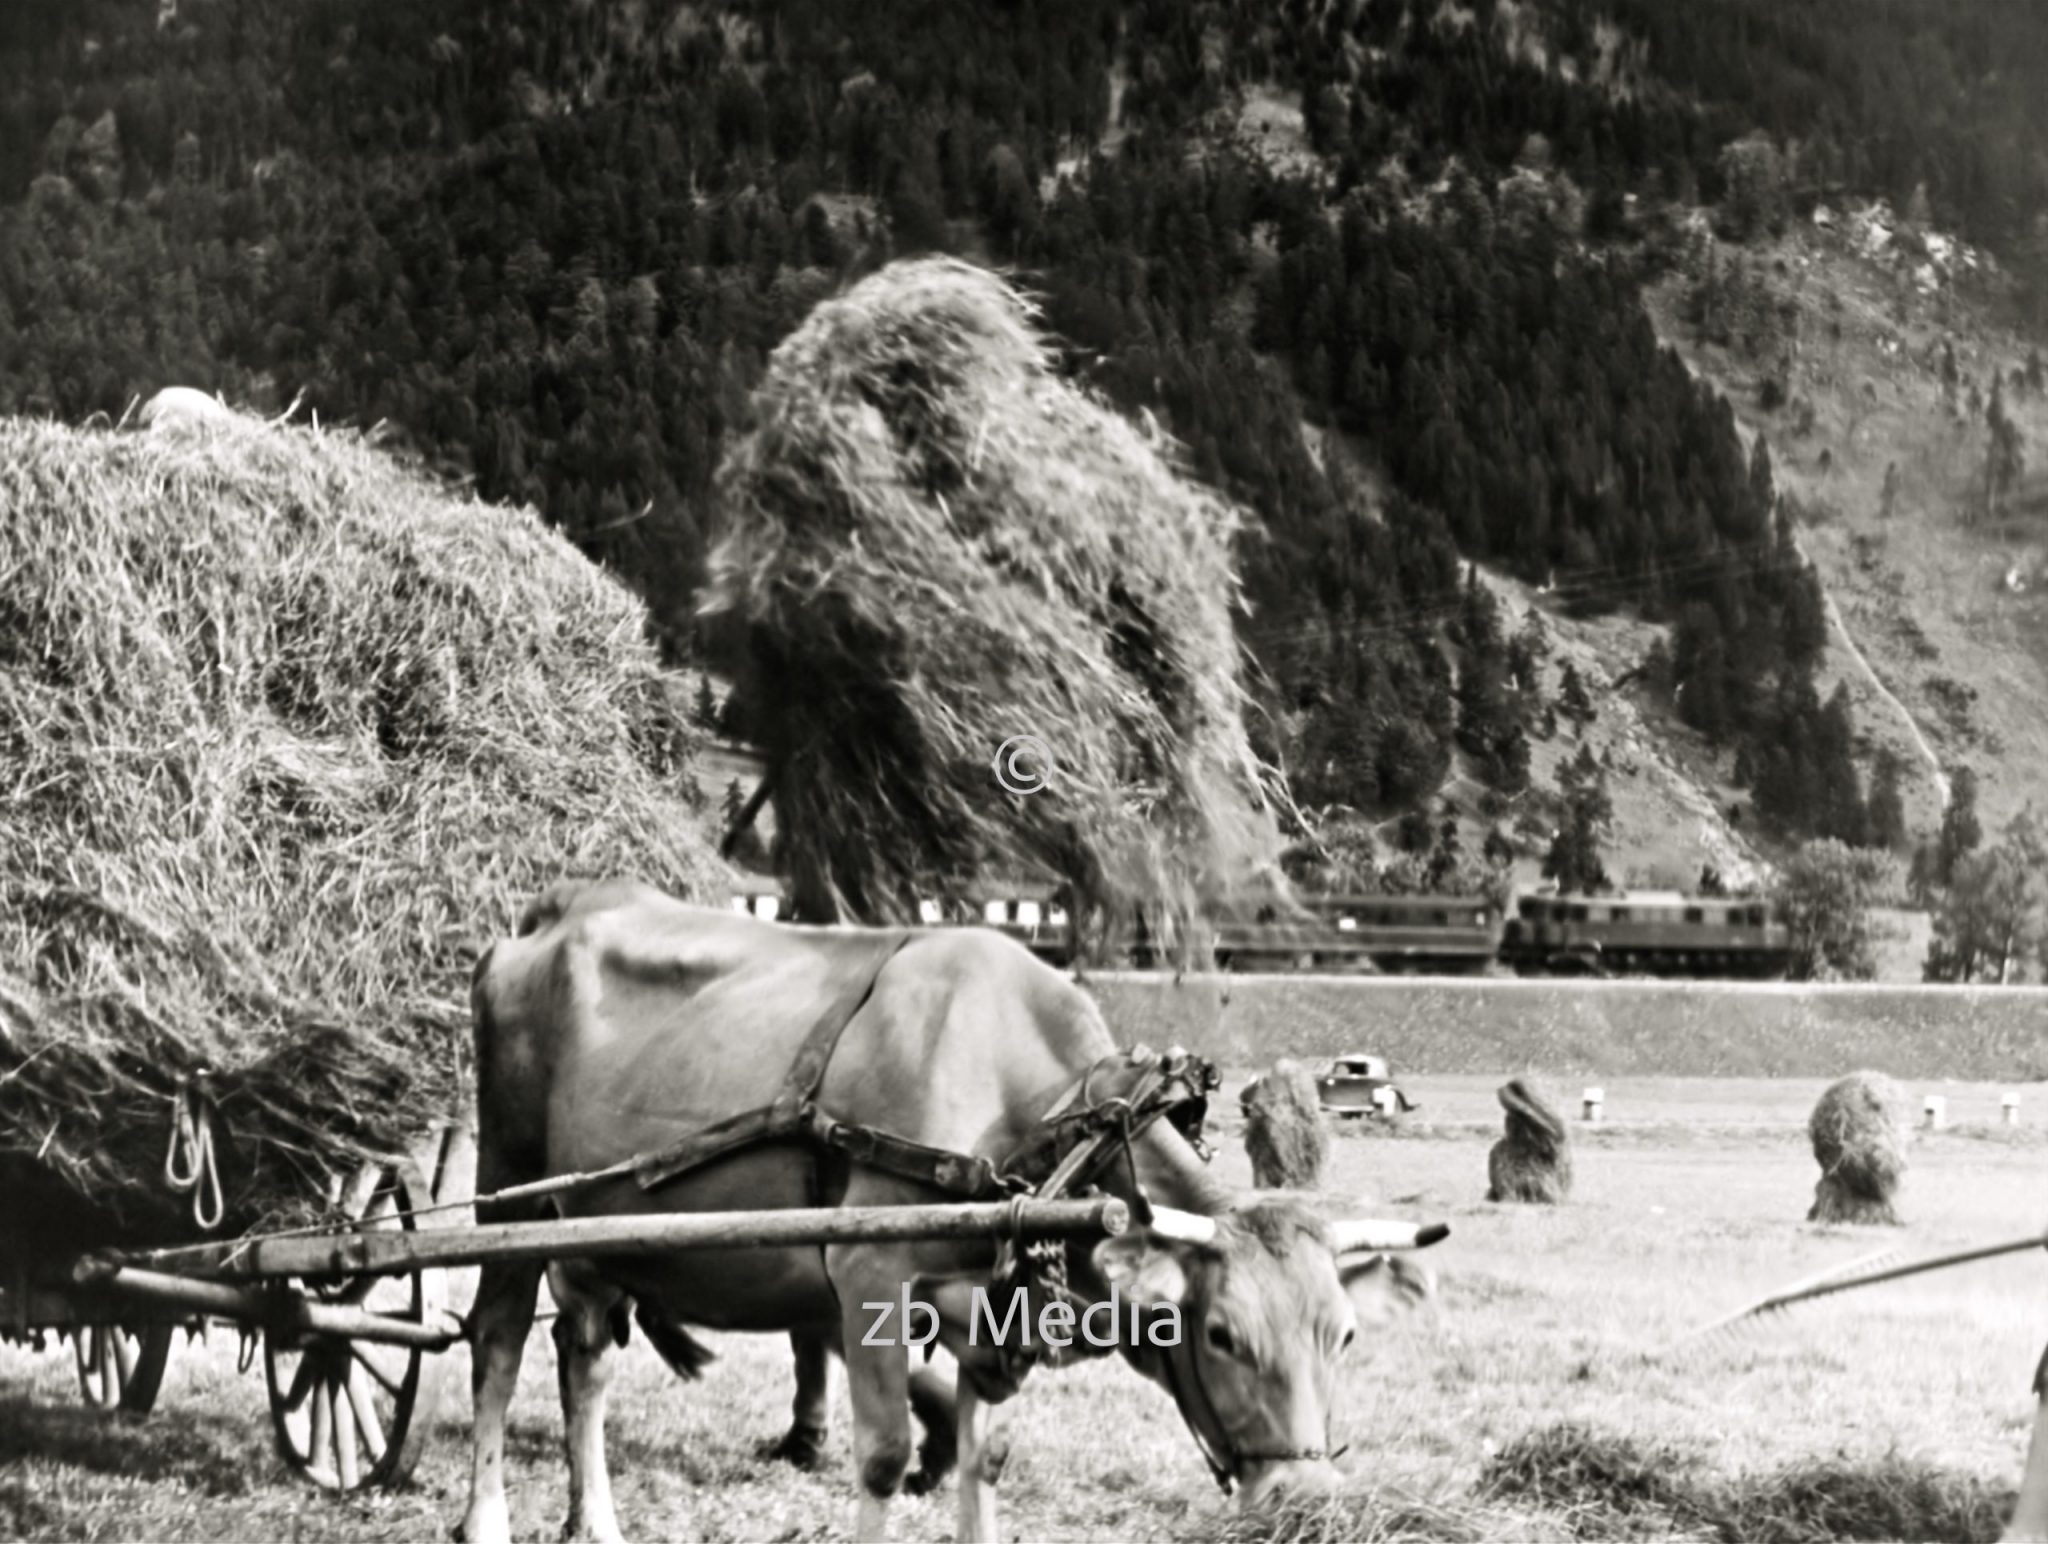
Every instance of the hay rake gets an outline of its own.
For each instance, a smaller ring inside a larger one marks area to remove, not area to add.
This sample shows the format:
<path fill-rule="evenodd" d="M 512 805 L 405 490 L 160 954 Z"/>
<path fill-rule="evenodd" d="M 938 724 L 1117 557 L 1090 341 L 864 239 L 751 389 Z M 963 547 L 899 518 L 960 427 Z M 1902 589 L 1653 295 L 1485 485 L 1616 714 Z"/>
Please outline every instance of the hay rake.
<path fill-rule="evenodd" d="M 2038 1234 L 1894 1265 L 1904 1251 L 1896 1246 L 1842 1263 L 1800 1279 L 1744 1307 L 1685 1333 L 1661 1347 L 1641 1353 L 1644 1360 L 1655 1361 L 1680 1350 L 1731 1344 L 1766 1323 L 1782 1319 L 1791 1309 L 1820 1299 L 1996 1257 L 2048 1247 L 2048 1234 Z"/>

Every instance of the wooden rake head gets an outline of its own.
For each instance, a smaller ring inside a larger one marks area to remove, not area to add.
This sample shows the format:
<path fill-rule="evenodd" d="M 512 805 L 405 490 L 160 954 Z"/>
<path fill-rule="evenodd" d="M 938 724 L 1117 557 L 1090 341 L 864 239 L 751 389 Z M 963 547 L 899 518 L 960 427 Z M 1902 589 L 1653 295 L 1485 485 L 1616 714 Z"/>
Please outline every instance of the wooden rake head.
<path fill-rule="evenodd" d="M 1687 1331 L 1663 1345 L 1640 1353 L 1645 1361 L 1660 1360 L 1681 1351 L 1699 1352 L 1732 1348 L 1788 1314 L 1793 1307 L 1848 1288 L 1870 1273 L 1882 1271 L 1900 1258 L 1904 1250 L 1895 1246 L 1836 1264 L 1799 1279 L 1714 1320 Z"/>
<path fill-rule="evenodd" d="M 1657 1361 L 1682 1349 L 1696 1350 L 1705 1346 L 1730 1344 L 1766 1322 L 1781 1319 L 1790 1309 L 1818 1299 L 1997 1256 L 2048 1247 L 2048 1235 L 2034 1234 L 2027 1237 L 1896 1265 L 1901 1249 L 1895 1246 L 1826 1269 L 1792 1283 L 1736 1311 L 1689 1332 L 1663 1346 L 1640 1353 L 1642 1361 Z"/>

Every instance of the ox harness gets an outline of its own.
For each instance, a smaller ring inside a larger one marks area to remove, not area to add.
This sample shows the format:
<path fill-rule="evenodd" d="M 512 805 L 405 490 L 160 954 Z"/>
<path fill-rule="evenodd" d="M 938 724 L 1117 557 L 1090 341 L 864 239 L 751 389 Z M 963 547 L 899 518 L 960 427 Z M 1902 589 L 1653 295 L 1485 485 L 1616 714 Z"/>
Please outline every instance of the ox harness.
<path fill-rule="evenodd" d="M 1049 1199 L 1091 1192 L 1106 1169 L 1122 1159 L 1141 1224 L 1150 1220 L 1150 1204 L 1136 1173 L 1133 1142 L 1162 1117 L 1207 1161 L 1211 1154 L 1202 1137 L 1210 1095 L 1222 1081 L 1214 1065 L 1179 1048 L 1158 1053 L 1142 1046 L 1104 1057 L 1091 1065 L 1041 1117 L 1038 1132 L 1004 1162 L 921 1144 L 878 1128 L 839 1120 L 817 1104 L 817 1097 L 840 1037 L 872 996 L 880 971 L 911 939 L 907 934 L 890 939 L 867 971 L 861 990 L 844 994 L 815 1026 L 800 1047 L 774 1099 L 630 1160 L 631 1173 L 641 1189 L 651 1190 L 744 1147 L 795 1139 L 966 1200 Z M 1189 1337 L 1168 1348 L 1153 1348 L 1165 1383 L 1214 1478 L 1227 1494 L 1245 1463 L 1335 1458 L 1324 1449 L 1272 1451 L 1244 1446 L 1233 1439 L 1202 1379 L 1199 1358 Z M 1068 1287 L 1069 1243 L 1055 1240 L 1022 1246 L 1011 1236 L 1000 1243 L 993 1280 L 1001 1289 L 1024 1285 L 1078 1313 L 1088 1305 Z M 1004 1380 L 1015 1386 L 1039 1360 L 1057 1364 L 1065 1359 L 1057 1348 L 1001 1346 Z"/>

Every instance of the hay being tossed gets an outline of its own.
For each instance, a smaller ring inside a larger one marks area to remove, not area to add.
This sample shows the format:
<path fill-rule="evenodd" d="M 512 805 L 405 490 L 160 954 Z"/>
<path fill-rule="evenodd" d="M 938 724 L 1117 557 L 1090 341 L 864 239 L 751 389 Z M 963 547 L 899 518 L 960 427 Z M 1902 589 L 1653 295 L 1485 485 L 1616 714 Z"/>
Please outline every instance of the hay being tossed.
<path fill-rule="evenodd" d="M 467 984 L 474 956 L 542 885 L 567 872 L 627 871 L 686 895 L 720 876 L 678 775 L 691 743 L 643 635 L 640 604 L 531 514 L 450 499 L 350 434 L 267 427 L 238 417 L 230 423 L 119 434 L 0 419 L 0 974 L 0 1237 L 140 1241 L 196 1234 L 187 1198 L 162 1180 L 178 1080 L 203 1074 L 221 1117 L 224 1232 L 296 1215 L 365 1155 L 403 1152 L 469 1100 Z"/>
<path fill-rule="evenodd" d="M 1246 741 L 1233 610 L 1241 603 L 1230 550 L 1239 515 L 1171 465 L 1169 447 L 1060 377 L 1029 302 L 992 274 L 948 258 L 895 263 L 820 307 L 776 349 L 755 399 L 757 427 L 733 448 L 719 474 L 728 529 L 713 554 L 703 607 L 769 763 L 782 865 L 801 916 L 899 920 L 915 917 L 914 900 L 966 875 L 1053 872 L 1073 885 L 1077 919 L 1144 904 L 1170 947 L 1199 896 L 1227 896 L 1254 875 L 1269 876 L 1280 846 L 1263 778 Z M 1017 735 L 1037 736 L 1051 754 L 1041 792 L 1006 793 L 993 768 L 999 746 Z"/>
<path fill-rule="evenodd" d="M 1899 1225 L 1893 1201 L 1906 1168 L 1907 1114 L 1903 1095 L 1895 1081 L 1880 1073 L 1861 1070 L 1836 1081 L 1822 1093 L 1809 1119 L 1809 1133 L 1814 1155 L 1822 1171 L 1807 1220 L 1828 1223 Z"/>

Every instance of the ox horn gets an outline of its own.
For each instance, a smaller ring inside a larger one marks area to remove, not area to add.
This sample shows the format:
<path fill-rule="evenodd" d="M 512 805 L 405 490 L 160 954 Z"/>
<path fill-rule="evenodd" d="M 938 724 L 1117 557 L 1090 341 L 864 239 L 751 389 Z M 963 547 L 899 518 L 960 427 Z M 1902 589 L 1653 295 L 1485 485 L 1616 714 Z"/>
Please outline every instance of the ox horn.
<path fill-rule="evenodd" d="M 1213 1244 L 1217 1234 L 1216 1218 L 1163 1206 L 1154 1205 L 1150 1209 L 1149 1228 L 1152 1233 L 1170 1241 L 1198 1245 Z"/>
<path fill-rule="evenodd" d="M 1425 1248 L 1439 1242 L 1449 1234 L 1448 1224 L 1439 1223 L 1422 1225 L 1396 1220 L 1368 1219 L 1348 1219 L 1331 1222 L 1329 1230 L 1334 1253 L 1340 1254 L 1360 1250 L 1401 1250 Z"/>

